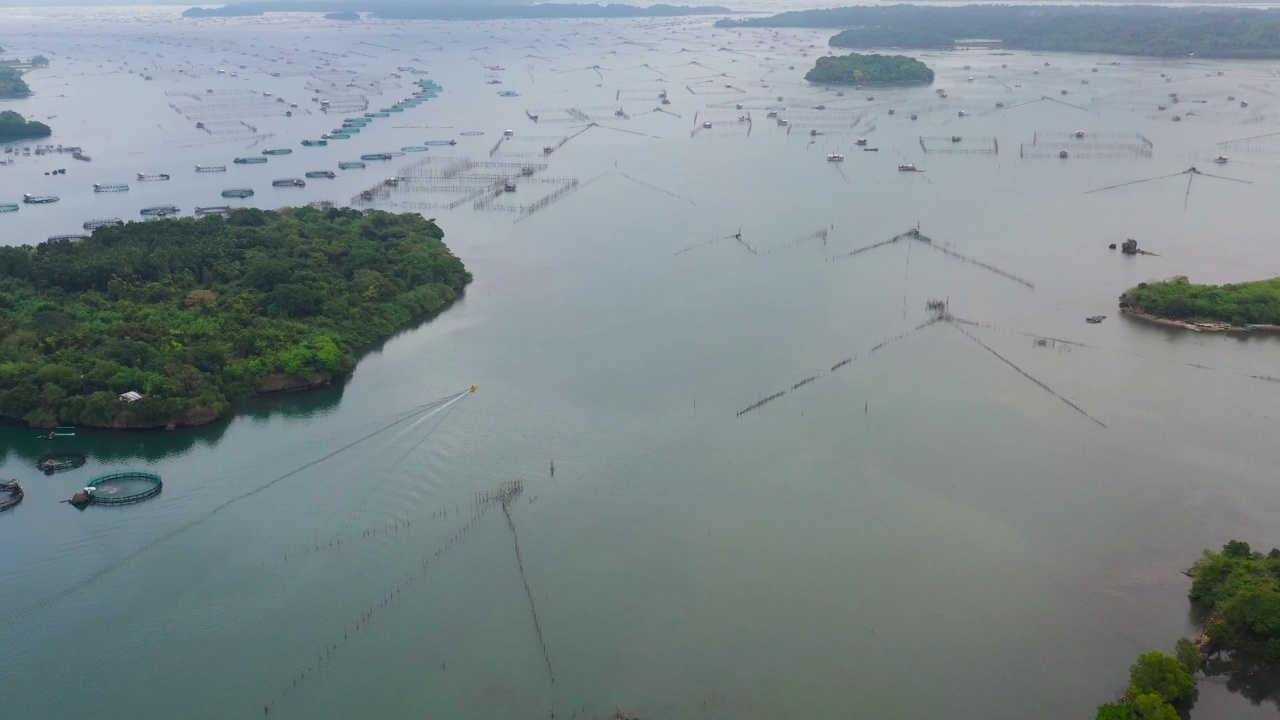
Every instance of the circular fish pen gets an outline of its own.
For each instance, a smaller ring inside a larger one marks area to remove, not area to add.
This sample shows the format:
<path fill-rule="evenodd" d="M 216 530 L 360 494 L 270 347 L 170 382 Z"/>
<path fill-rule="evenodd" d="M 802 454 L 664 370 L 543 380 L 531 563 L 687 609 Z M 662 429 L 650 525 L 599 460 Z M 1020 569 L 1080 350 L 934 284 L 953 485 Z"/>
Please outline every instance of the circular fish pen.
<path fill-rule="evenodd" d="M 128 470 L 99 476 L 90 481 L 82 491 L 77 493 L 69 502 L 76 507 L 83 507 L 90 504 L 117 505 L 136 503 L 152 498 L 161 492 L 162 482 L 158 474 L 136 470 Z"/>
<path fill-rule="evenodd" d="M 41 454 L 37 459 L 36 464 L 37 468 L 48 474 L 81 467 L 86 463 L 87 457 L 85 453 L 77 451 L 59 451 Z"/>
<path fill-rule="evenodd" d="M 24 497 L 24 492 L 21 486 L 16 479 L 6 482 L 0 482 L 0 493 L 7 493 L 8 497 L 0 501 L 0 512 L 10 509 L 21 503 Z"/>

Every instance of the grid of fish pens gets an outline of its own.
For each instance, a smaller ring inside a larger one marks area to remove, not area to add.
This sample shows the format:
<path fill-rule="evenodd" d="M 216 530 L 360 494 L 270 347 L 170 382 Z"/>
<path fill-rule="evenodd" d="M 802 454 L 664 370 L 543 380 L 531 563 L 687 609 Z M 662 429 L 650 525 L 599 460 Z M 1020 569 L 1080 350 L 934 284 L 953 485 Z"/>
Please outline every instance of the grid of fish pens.
<path fill-rule="evenodd" d="M 1065 159 L 1071 158 L 1088 159 L 1139 159 L 1152 157 L 1153 142 L 1139 133 L 1087 133 L 1083 131 L 1065 132 L 1052 132 L 1036 131 L 1030 144 L 1020 144 L 1020 159 L 1044 159 L 1048 158 Z"/>

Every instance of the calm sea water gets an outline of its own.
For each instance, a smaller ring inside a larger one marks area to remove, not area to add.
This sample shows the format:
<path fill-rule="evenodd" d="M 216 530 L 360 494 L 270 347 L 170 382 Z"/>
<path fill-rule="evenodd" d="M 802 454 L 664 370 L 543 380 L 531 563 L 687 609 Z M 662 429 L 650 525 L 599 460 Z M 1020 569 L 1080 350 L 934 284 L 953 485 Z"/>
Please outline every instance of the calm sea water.
<path fill-rule="evenodd" d="M 251 403 L 223 424 L 168 433 L 85 432 L 53 443 L 14 425 L 0 429 L 1 475 L 23 480 L 27 501 L 0 519 L 0 693 L 6 717 L 299 717 L 531 717 L 605 715 L 617 705 L 651 718 L 903 717 L 1080 718 L 1122 690 L 1132 657 L 1192 632 L 1182 570 L 1204 549 L 1238 537 L 1269 548 L 1276 538 L 1279 384 L 1250 376 L 1280 376 L 1280 339 L 1169 332 L 1118 316 L 1116 295 L 1136 282 L 1184 274 L 1204 283 L 1257 279 L 1277 274 L 1274 196 L 1280 188 L 1280 139 L 1278 64 L 973 51 L 920 56 L 939 73 L 934 87 L 822 90 L 801 82 L 828 33 L 712 30 L 709 20 L 333 24 L 306 15 L 182 22 L 171 9 L 16 11 L 0 31 L 9 54 L 50 56 L 51 68 L 30 75 L 35 97 L 0 104 L 53 125 L 53 143 L 84 146 L 91 164 L 52 154 L 0 166 L 0 195 L 59 194 L 61 202 L 0 216 L 4 243 L 34 243 L 98 217 L 136 218 L 144 205 L 219 206 L 221 188 L 253 186 L 257 207 L 348 200 L 391 174 L 413 178 L 373 205 L 435 216 L 477 280 L 454 307 L 375 348 L 343 384 L 314 393 Z M 375 110 L 409 94 L 414 76 L 396 67 L 415 66 L 445 88 L 439 97 L 321 149 L 298 146 L 359 111 L 322 114 L 311 98 L 346 93 L 333 70 L 348 71 Z M 481 175 L 546 163 L 499 204 L 528 205 L 577 179 L 580 187 L 531 215 L 444 207 L 466 191 L 427 176 L 468 157 Z M 135 467 L 162 473 L 165 493 L 139 506 L 76 511 L 59 503 L 97 473 Z M 269 183 L 373 152 L 453 138 L 460 142 L 286 190 Z M 1274 700 L 1253 705 L 1219 678 L 1203 681 L 1195 718 L 1272 717 Z M 529 587 L 521 579 L 511 528 L 497 508 L 472 518 L 471 497 L 519 477 L 526 488 L 510 510 Z M 1034 289 L 911 240 L 837 260 L 831 258 L 918 226 L 934 243 L 1034 282 Z M 92 458 L 82 470 L 46 477 L 32 470 L 35 456 L 54 447 L 82 447 Z M 253 124 L 254 134 L 210 135 L 170 106 L 213 101 L 202 117 Z M 979 344 L 946 322 L 918 330 L 928 298 L 945 298 Z M 480 390 L 425 418 L 387 425 L 475 382 Z M 1068 160 L 1019 157 L 1041 142 L 1077 142 Z M 279 145 L 295 151 L 261 166 L 233 166 L 231 158 Z M 1159 256 L 1124 257 L 1106 247 L 1130 236 Z M 599 122 L 544 158 L 541 148 L 582 130 L 569 107 Z M 92 182 L 130 182 L 127 194 L 93 194 Z M 251 90 L 298 103 L 292 119 Z M 1079 407 L 1082 414 L 1022 376 L 1002 357 Z M 783 389 L 788 394 L 739 418 L 740 409 Z M 169 172 L 168 183 L 137 183 L 137 172 Z M 226 174 L 195 174 L 194 164 L 228 164 Z M 781 105 L 791 131 L 764 116 Z M 999 154 L 924 152 L 995 147 Z M 1104 192 L 1094 188 L 1173 175 Z"/>

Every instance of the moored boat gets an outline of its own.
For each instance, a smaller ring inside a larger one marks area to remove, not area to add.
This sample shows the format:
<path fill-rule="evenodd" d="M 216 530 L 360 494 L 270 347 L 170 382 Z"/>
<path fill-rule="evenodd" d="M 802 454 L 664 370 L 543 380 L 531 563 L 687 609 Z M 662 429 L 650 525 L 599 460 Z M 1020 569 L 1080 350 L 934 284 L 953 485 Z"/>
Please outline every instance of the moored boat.
<path fill-rule="evenodd" d="M 907 163 L 905 164 L 898 164 L 898 171 L 906 171 L 913 172 L 917 171 L 917 167 L 912 164 Z"/>

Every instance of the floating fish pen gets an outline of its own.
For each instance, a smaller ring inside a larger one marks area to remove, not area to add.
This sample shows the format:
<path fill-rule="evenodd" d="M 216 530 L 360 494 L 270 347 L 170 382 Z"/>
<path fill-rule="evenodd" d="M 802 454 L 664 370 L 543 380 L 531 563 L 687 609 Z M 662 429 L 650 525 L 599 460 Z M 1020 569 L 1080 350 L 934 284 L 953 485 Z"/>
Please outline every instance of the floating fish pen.
<path fill-rule="evenodd" d="M 194 213 L 197 215 L 222 214 L 226 214 L 230 212 L 232 208 L 229 206 L 211 206 L 207 207 L 198 207 L 194 208 Z"/>
<path fill-rule="evenodd" d="M 367 167 L 365 162 L 359 161 L 343 161 L 338 163 L 339 169 L 363 169 Z"/>
<path fill-rule="evenodd" d="M 305 181 L 300 178 L 284 178 L 280 179 L 272 180 L 272 185 L 276 187 L 305 187 Z"/>
<path fill-rule="evenodd" d="M 138 173 L 136 177 L 138 181 L 167 181 L 171 179 L 169 174 L 160 173 L 150 174 Z"/>
<path fill-rule="evenodd" d="M 305 177 L 310 178 L 327 178 L 332 179 L 337 177 L 335 172 L 327 170 L 321 171 L 309 171 L 305 173 Z"/>
<path fill-rule="evenodd" d="M 390 112 L 378 112 L 366 114 L 366 116 L 376 118 L 383 118 L 390 117 Z"/>
<path fill-rule="evenodd" d="M 344 126 L 337 128 L 331 131 L 331 133 L 348 134 L 359 134 L 363 126 L 354 125 L 350 126 Z"/>
<path fill-rule="evenodd" d="M 254 191 L 249 188 L 233 188 L 224 190 L 220 193 L 222 197 L 231 198 L 238 198 L 243 199 L 254 195 Z"/>
<path fill-rule="evenodd" d="M 224 165 L 211 166 L 203 165 L 195 165 L 195 171 L 199 173 L 209 173 L 226 172 L 226 166 Z"/>
<path fill-rule="evenodd" d="M 81 233 L 72 233 L 70 234 L 57 234 L 48 236 L 48 242 L 58 242 L 65 241 L 69 242 L 85 240 L 89 238 L 89 235 Z"/>
<path fill-rule="evenodd" d="M 233 162 L 236 164 L 261 164 L 267 162 L 269 158 L 263 157 L 236 157 Z"/>
<path fill-rule="evenodd" d="M 426 146 L 457 146 L 457 141 L 453 139 L 448 140 L 429 140 L 422 143 Z"/>
<path fill-rule="evenodd" d="M 129 185 L 126 183 L 94 183 L 93 188 L 94 192 L 104 193 L 109 192 L 124 192 L 129 190 Z"/>
<path fill-rule="evenodd" d="M 19 211 L 20 205 L 15 203 L 5 203 L 0 205 L 0 212 L 14 212 Z"/>
<path fill-rule="evenodd" d="M 140 215 L 151 217 L 163 217 L 180 212 L 178 207 L 171 205 L 159 205 L 146 207 L 140 210 Z"/>
<path fill-rule="evenodd" d="M 425 152 L 429 150 L 429 148 L 425 146 L 405 146 L 401 148 L 401 151 L 406 153 L 413 152 Z"/>
<path fill-rule="evenodd" d="M 85 230 L 91 232 L 101 227 L 115 227 L 124 225 L 124 221 L 119 218 L 104 218 L 102 219 L 92 219 L 84 222 L 82 226 Z"/>
<path fill-rule="evenodd" d="M 272 148 L 270 149 L 264 149 L 261 154 L 268 156 L 277 156 L 292 154 L 292 149 L 286 148 Z"/>
<path fill-rule="evenodd" d="M 61 199 L 56 196 L 39 196 L 28 194 L 24 194 L 23 199 L 23 203 L 28 204 L 48 204 L 57 202 Z"/>
<path fill-rule="evenodd" d="M 327 146 L 328 142 L 324 138 L 319 140 L 305 140 L 301 141 L 301 145 L 306 147 L 310 147 L 321 146 L 319 147 Z"/>
<path fill-rule="evenodd" d="M 347 133 L 331 133 L 326 135 L 326 139 L 337 140 L 343 140 L 350 139 L 351 135 Z"/>
<path fill-rule="evenodd" d="M 368 161 L 377 160 L 390 160 L 392 156 L 388 153 L 372 153 L 368 154 L 360 155 L 360 159 Z"/>
<path fill-rule="evenodd" d="M 8 510 L 16 506 L 22 502 L 25 494 L 21 486 L 16 479 L 14 479 L 0 484 L 0 491 L 8 494 L 7 498 L 0 502 L 0 511 Z"/>
<path fill-rule="evenodd" d="M 351 118 L 344 118 L 343 123 L 346 124 L 353 123 L 357 123 L 363 125 L 367 124 L 372 121 L 370 118 L 358 117 L 353 117 Z"/>
<path fill-rule="evenodd" d="M 39 456 L 36 461 L 36 468 L 48 474 L 78 468 L 86 463 L 87 457 L 85 453 L 77 451 L 60 451 L 45 453 Z"/>
<path fill-rule="evenodd" d="M 75 507 L 82 508 L 90 504 L 113 505 L 131 504 L 149 499 L 159 494 L 162 488 L 162 478 L 157 474 L 144 471 L 130 470 L 100 476 L 92 479 L 83 490 L 76 493 L 69 502 Z"/>

